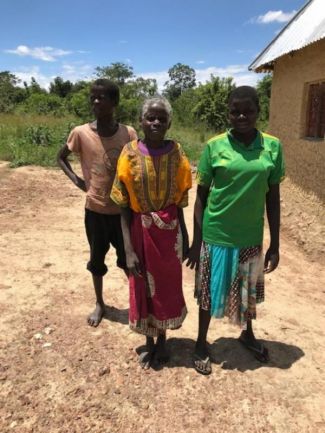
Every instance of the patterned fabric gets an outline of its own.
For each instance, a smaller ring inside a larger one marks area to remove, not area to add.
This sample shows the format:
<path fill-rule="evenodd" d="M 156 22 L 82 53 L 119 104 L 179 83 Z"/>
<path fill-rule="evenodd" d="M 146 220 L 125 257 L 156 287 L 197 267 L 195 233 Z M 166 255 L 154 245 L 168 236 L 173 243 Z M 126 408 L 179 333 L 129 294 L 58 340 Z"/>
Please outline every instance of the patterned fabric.
<path fill-rule="evenodd" d="M 256 319 L 256 304 L 264 301 L 264 280 L 262 250 L 261 246 L 256 246 L 240 249 L 236 248 L 220 247 L 203 242 L 202 244 L 199 269 L 196 273 L 195 295 L 201 308 L 210 312 L 212 316 L 220 318 L 226 316 L 230 319 L 231 322 L 239 325 L 245 330 L 247 326 L 247 319 Z"/>
<path fill-rule="evenodd" d="M 156 153 L 152 154 L 148 151 L 143 151 L 143 143 L 134 140 L 124 147 L 119 159 L 117 167 L 117 172 L 111 193 L 112 200 L 120 206 L 124 207 L 128 206 L 135 212 L 140 212 L 144 213 L 163 209 L 174 203 L 179 207 L 185 207 L 188 203 L 188 191 L 192 185 L 191 170 L 190 165 L 179 144 L 169 141 L 165 147 L 166 151 L 160 154 Z"/>
<path fill-rule="evenodd" d="M 130 286 L 130 298 L 129 319 L 130 327 L 135 331 L 148 336 L 158 336 L 159 330 L 176 329 L 180 327 L 187 313 L 185 302 L 182 291 L 182 238 L 178 221 L 176 205 L 172 205 L 163 210 L 144 214 L 134 213 L 131 228 L 131 237 L 134 250 L 139 259 L 143 277 L 130 276 L 129 280 Z"/>

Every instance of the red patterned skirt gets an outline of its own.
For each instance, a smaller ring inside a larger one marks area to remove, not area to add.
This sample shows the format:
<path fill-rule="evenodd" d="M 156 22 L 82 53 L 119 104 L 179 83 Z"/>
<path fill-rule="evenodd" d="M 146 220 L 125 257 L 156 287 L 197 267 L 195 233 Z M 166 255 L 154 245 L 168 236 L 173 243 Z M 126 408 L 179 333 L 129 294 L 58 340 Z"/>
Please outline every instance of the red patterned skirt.
<path fill-rule="evenodd" d="M 182 290 L 182 237 L 178 219 L 176 205 L 172 205 L 164 209 L 156 212 L 140 213 L 133 213 L 131 228 L 131 238 L 134 249 L 139 259 L 142 273 L 142 277 L 129 276 L 130 297 L 129 322 L 132 330 L 148 336 L 157 336 L 160 331 L 179 328 L 185 318 L 187 311 Z"/>

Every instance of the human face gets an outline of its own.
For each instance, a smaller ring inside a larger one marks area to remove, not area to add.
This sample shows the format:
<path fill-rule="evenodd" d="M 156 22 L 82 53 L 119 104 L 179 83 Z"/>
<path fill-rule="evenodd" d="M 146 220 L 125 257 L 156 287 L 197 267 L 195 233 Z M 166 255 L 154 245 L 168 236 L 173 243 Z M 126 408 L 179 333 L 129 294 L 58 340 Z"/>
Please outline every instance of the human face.
<path fill-rule="evenodd" d="M 90 93 L 90 102 L 94 113 L 97 119 L 104 117 L 112 117 L 115 108 L 115 104 L 110 100 L 109 96 L 105 92 L 105 88 L 102 86 L 92 86 Z"/>
<path fill-rule="evenodd" d="M 170 126 L 170 122 L 168 114 L 164 106 L 160 104 L 152 104 L 149 108 L 141 120 L 142 127 L 146 140 L 150 142 L 159 142 L 163 140 L 167 131 Z"/>
<path fill-rule="evenodd" d="M 232 126 L 237 133 L 245 135 L 251 133 L 255 128 L 256 123 L 258 115 L 258 108 L 252 99 L 248 98 L 241 99 L 233 99 L 229 106 L 229 119 Z"/>

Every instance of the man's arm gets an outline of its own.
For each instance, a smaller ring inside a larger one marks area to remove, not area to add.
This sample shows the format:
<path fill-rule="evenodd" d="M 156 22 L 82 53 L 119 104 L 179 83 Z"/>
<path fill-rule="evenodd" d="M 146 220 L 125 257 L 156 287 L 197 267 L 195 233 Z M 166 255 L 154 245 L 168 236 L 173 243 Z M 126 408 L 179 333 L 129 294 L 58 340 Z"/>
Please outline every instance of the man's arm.
<path fill-rule="evenodd" d="M 71 152 L 67 145 L 65 144 L 59 151 L 57 155 L 57 162 L 63 171 L 74 184 L 83 191 L 86 192 L 87 190 L 86 188 L 85 181 L 76 174 L 73 170 L 68 160 L 68 156 L 72 153 Z"/>

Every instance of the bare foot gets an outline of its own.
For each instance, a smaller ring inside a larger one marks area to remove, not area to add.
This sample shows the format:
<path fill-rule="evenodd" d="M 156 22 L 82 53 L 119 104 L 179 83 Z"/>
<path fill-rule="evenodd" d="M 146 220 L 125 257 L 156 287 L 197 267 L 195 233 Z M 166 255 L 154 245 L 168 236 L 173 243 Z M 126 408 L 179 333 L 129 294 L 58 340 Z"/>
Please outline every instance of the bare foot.
<path fill-rule="evenodd" d="M 97 327 L 101 321 L 103 316 L 105 312 L 105 305 L 102 305 L 98 303 L 96 303 L 96 307 L 94 311 L 89 315 L 87 321 L 89 325 L 93 327 Z"/>

